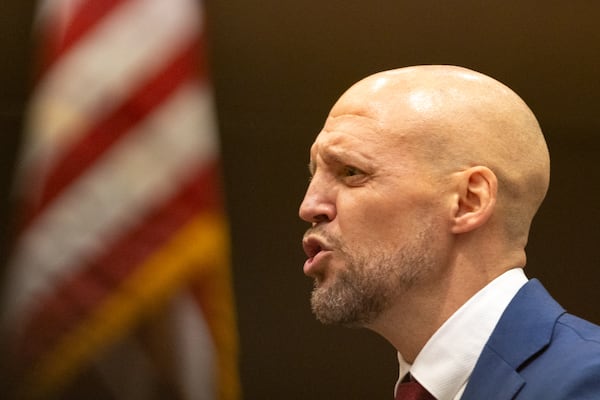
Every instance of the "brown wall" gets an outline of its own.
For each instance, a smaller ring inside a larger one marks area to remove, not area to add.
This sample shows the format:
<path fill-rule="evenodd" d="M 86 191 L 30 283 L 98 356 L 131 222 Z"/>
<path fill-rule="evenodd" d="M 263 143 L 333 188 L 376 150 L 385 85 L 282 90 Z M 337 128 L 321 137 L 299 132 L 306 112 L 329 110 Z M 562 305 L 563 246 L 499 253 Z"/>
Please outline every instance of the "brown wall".
<path fill-rule="evenodd" d="M 389 0 L 382 1 L 314 0 L 283 2 L 278 0 L 248 1 L 209 0 L 207 4 L 212 75 L 216 89 L 223 148 L 228 205 L 232 224 L 235 281 L 242 349 L 241 369 L 246 399 L 295 398 L 299 399 L 390 398 L 397 370 L 394 350 L 372 332 L 320 326 L 311 316 L 308 304 L 311 282 L 302 275 L 303 254 L 299 243 L 305 225 L 297 219 L 297 209 L 307 182 L 308 148 L 336 97 L 353 82 L 373 72 L 399 66 L 428 63 L 460 64 L 487 73 L 514 88 L 532 106 L 544 128 L 552 155 L 552 188 L 535 224 L 529 247 L 528 275 L 538 277 L 569 310 L 600 323 L 599 293 L 600 265 L 596 246 L 600 237 L 600 172 L 596 163 L 600 154 L 600 31 L 597 26 L 600 3 L 588 1 L 417 1 Z M 2 47 L 0 108 L 2 224 L 6 222 L 6 186 L 18 136 L 19 109 L 24 95 L 28 40 L 26 30 L 29 1 L 5 0 L 0 14 Z"/>

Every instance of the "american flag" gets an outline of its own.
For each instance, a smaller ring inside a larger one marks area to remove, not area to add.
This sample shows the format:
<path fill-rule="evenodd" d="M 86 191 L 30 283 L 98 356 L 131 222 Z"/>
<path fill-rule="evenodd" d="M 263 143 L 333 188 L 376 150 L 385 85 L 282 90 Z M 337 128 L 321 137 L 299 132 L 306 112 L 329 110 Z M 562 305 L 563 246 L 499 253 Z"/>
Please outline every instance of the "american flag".
<path fill-rule="evenodd" d="M 219 180 L 219 147 L 215 114 L 204 56 L 204 16 L 201 3 L 193 0 L 48 0 L 40 2 L 36 26 L 41 48 L 40 67 L 30 104 L 26 137 L 17 180 L 23 220 L 10 260 L 4 293 L 2 321 L 15 397 L 26 398 L 86 396 L 86 390 L 107 394 L 105 398 L 126 399 L 180 398 L 185 399 L 237 399 L 240 394 L 237 372 L 237 339 L 229 265 L 228 232 Z"/>

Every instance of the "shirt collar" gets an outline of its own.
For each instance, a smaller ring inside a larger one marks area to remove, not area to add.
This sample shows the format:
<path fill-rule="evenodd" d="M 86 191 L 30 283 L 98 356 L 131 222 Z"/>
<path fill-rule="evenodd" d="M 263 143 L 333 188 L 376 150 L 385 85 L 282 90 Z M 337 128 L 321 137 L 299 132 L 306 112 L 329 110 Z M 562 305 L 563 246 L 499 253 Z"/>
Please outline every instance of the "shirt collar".
<path fill-rule="evenodd" d="M 479 356 L 502 314 L 516 293 L 528 281 L 522 268 L 515 268 L 506 272 L 494 280 L 478 292 L 454 313 L 434 334 L 424 346 L 412 365 L 408 364 L 398 352 L 400 376 L 398 382 L 410 371 L 411 375 L 425 387 L 438 400 L 454 399 L 458 393 L 464 389 Z"/>

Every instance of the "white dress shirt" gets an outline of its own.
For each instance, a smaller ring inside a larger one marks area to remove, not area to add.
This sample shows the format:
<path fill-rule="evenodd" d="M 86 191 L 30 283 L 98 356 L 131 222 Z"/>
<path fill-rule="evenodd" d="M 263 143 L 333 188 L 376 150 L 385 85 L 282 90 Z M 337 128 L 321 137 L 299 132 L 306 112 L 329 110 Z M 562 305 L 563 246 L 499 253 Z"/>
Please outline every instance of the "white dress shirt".
<path fill-rule="evenodd" d="M 515 268 L 506 272 L 494 280 L 478 292 L 454 313 L 434 334 L 428 341 L 418 355 L 412 365 L 403 360 L 402 356 L 398 352 L 399 368 L 399 378 L 397 386 L 408 372 L 438 400 L 458 400 L 462 396 L 479 356 L 505 309 L 521 287 L 528 281 L 522 268 Z"/>

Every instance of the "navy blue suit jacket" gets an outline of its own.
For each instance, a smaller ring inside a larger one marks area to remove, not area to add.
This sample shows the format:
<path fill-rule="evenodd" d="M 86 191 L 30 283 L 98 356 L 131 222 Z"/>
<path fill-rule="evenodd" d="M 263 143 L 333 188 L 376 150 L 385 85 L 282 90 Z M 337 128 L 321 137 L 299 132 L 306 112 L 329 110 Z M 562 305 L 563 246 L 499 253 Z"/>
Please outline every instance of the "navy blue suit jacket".
<path fill-rule="evenodd" d="M 548 293 L 535 278 L 522 287 L 503 314 L 480 356 L 461 400 L 559 400 L 600 399 L 600 327 L 567 313 Z"/>

